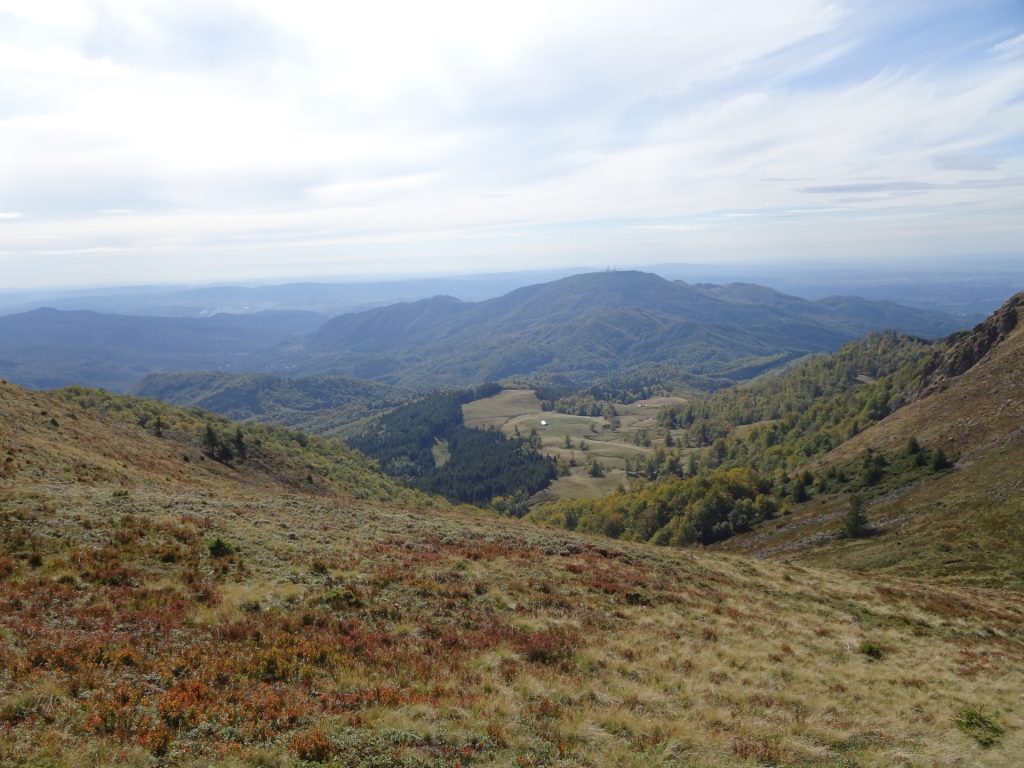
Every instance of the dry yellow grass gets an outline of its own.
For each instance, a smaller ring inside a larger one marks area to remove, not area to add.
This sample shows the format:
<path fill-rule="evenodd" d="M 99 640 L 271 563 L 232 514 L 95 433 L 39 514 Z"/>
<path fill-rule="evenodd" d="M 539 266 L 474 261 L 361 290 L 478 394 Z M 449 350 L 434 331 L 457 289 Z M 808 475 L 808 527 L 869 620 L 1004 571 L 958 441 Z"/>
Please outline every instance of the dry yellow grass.
<path fill-rule="evenodd" d="M 951 586 L 894 576 L 860 575 L 714 553 L 655 548 L 547 530 L 444 505 L 378 503 L 336 493 L 305 494 L 198 461 L 176 474 L 181 451 L 140 431 L 77 413 L 82 440 L 51 439 L 51 414 L 70 419 L 70 411 L 50 397 L 1 387 L 3 446 L 16 442 L 17 474 L 0 481 L 0 558 L 9 565 L 0 581 L 0 763 L 13 766 L 166 765 L 298 766 L 303 759 L 341 766 L 959 766 L 1014 766 L 1024 755 L 1024 595 L 999 590 Z M 996 744 L 986 749 L 953 723 L 965 707 L 981 708 L 1006 730 Z M 218 536 L 238 551 L 215 558 L 207 545 Z M 76 466 L 97 476 L 75 480 Z"/>

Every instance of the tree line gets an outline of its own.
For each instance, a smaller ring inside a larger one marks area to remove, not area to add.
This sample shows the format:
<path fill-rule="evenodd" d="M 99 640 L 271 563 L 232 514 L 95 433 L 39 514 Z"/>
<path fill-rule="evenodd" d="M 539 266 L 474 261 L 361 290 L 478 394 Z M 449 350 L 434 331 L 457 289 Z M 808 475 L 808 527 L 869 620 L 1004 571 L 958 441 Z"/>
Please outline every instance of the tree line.
<path fill-rule="evenodd" d="M 528 439 L 510 438 L 496 430 L 478 430 L 464 427 L 462 405 L 477 399 L 494 395 L 502 390 L 498 384 L 486 384 L 475 388 L 432 393 L 381 416 L 363 433 L 348 440 L 350 446 L 379 461 L 382 472 L 412 487 L 442 495 L 450 500 L 484 506 L 490 504 L 494 498 L 522 494 L 531 495 L 547 486 L 558 474 L 554 460 L 540 455 Z"/>
<path fill-rule="evenodd" d="M 855 494 L 861 500 L 924 475 L 949 469 L 952 462 L 940 448 L 928 449 L 912 438 L 903 449 L 887 453 L 869 450 L 857 457 L 817 472 L 795 471 L 881 419 L 913 397 L 935 345 L 915 338 L 884 331 L 846 345 L 833 354 L 818 356 L 793 364 L 785 371 L 659 411 L 659 423 L 669 437 L 649 454 L 626 463 L 626 472 L 633 480 L 632 486 L 601 500 L 557 501 L 532 509 L 528 519 L 569 528 L 662 544 L 708 544 L 742 532 L 763 521 L 786 513 L 790 504 L 805 502 L 816 494 Z M 850 536 L 862 535 L 864 528 L 859 516 L 851 526 Z"/>

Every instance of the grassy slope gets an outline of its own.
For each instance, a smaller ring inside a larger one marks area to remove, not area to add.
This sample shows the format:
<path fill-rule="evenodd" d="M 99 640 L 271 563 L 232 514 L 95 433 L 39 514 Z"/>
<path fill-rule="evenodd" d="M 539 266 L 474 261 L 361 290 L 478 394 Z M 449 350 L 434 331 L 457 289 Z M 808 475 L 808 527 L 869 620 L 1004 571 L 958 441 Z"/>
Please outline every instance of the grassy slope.
<path fill-rule="evenodd" d="M 311 433 L 343 438 L 361 431 L 372 417 L 410 398 L 410 393 L 377 383 L 334 376 L 315 378 L 288 379 L 261 374 L 233 374 L 220 372 L 150 374 L 132 388 L 131 394 L 155 398 L 174 405 L 196 407 L 216 412 L 235 420 L 252 420 L 266 423 L 270 422 Z"/>
<path fill-rule="evenodd" d="M 875 571 L 882 569 L 898 573 L 946 577 L 965 582 L 995 584 L 1024 590 L 1024 392 L 1024 321 L 973 368 L 947 382 L 945 387 L 904 407 L 811 465 L 813 470 L 855 458 L 868 449 L 891 452 L 900 450 L 913 435 L 925 446 L 940 447 L 959 458 L 956 469 L 895 490 L 873 500 L 869 515 L 882 534 L 865 540 L 842 542 L 832 538 L 845 507 L 844 500 L 815 501 L 794 510 L 793 519 L 780 528 L 774 523 L 723 544 L 724 549 L 799 558 L 805 562 Z"/>
<path fill-rule="evenodd" d="M 1024 753 L 1024 597 L 1010 592 L 938 585 L 891 576 L 867 578 L 733 556 L 650 548 L 540 529 L 409 498 L 403 504 L 358 500 L 338 483 L 299 493 L 283 457 L 279 476 L 182 457 L 182 445 L 51 396 L 0 385 L 0 443 L 5 469 L 0 486 L 0 762 L 6 765 L 297 765 L 302 758 L 348 766 L 663 765 L 711 766 L 790 765 L 1010 765 Z M 1007 729 L 999 744 L 985 750 L 952 722 L 965 706 L 980 706 Z M 207 545 L 219 536 L 237 551 L 215 558 Z M 356 487 L 374 482 L 358 468 L 347 468 Z M 867 640 L 880 650 L 877 661 L 858 649 Z"/>
<path fill-rule="evenodd" d="M 417 498 L 418 494 L 381 476 L 369 459 L 339 441 L 309 435 L 273 425 L 234 423 L 218 415 L 195 409 L 183 409 L 152 400 L 113 395 L 105 391 L 74 386 L 54 392 L 49 398 L 39 393 L 28 394 L 28 401 L 12 398 L 9 417 L 14 425 L 41 419 L 46 428 L 31 447 L 41 451 L 43 457 L 33 462 L 28 456 L 8 455 L 21 479 L 26 465 L 60 470 L 67 480 L 84 481 L 113 478 L 126 487 L 139 482 L 141 477 L 190 486 L 226 480 L 271 491 L 297 491 L 323 495 L 340 495 L 402 501 Z M 202 436 L 208 425 L 227 443 L 240 430 L 247 447 L 247 458 L 224 463 L 207 458 L 202 449 Z M 147 434 L 155 434 L 157 417 L 162 425 L 162 437 L 154 443 L 137 444 L 132 438 L 140 433 L 133 428 L 144 423 Z M 81 459 L 68 468 L 65 453 L 79 451 L 86 448 Z M 97 474 L 92 473 L 97 451 L 103 455 Z"/>

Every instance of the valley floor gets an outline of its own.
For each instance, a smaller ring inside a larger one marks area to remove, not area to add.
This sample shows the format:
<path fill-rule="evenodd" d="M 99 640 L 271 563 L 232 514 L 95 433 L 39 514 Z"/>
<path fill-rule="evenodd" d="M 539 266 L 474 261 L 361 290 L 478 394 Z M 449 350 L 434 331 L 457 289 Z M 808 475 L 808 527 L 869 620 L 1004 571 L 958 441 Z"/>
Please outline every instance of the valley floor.
<path fill-rule="evenodd" d="M 477 400 L 463 406 L 466 426 L 480 429 L 497 428 L 509 436 L 527 436 L 533 431 L 537 432 L 539 451 L 571 466 L 569 475 L 557 479 L 541 494 L 540 499 L 594 499 L 606 496 L 630 481 L 625 469 L 627 461 L 635 463 L 648 459 L 654 454 L 655 446 L 663 446 L 666 432 L 658 423 L 659 409 L 664 406 L 688 402 L 683 397 L 658 397 L 629 404 L 615 403 L 617 416 L 614 424 L 603 416 L 582 416 L 543 410 L 540 401 L 533 390 L 507 389 L 495 396 Z M 600 475 L 589 474 L 587 464 L 589 460 L 597 461 L 603 470 Z"/>

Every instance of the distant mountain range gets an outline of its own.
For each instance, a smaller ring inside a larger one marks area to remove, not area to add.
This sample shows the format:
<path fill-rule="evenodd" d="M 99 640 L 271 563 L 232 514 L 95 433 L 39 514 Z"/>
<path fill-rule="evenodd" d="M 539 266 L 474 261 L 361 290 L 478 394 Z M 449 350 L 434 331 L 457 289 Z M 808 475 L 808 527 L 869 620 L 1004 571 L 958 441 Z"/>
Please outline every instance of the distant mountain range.
<path fill-rule="evenodd" d="M 287 377 L 341 375 L 417 389 L 464 385 L 495 379 L 551 375 L 582 384 L 603 376 L 659 370 L 699 386 L 715 386 L 746 378 L 808 353 L 828 351 L 871 330 L 887 328 L 935 339 L 961 329 L 964 320 L 955 316 L 850 297 L 832 297 L 812 302 L 755 285 L 736 283 L 724 286 L 670 281 L 646 272 L 608 272 L 575 275 L 551 282 L 519 288 L 497 298 L 472 303 L 444 296 L 341 315 L 325 322 L 318 313 L 285 311 L 193 318 L 130 316 L 46 309 L 0 317 L 0 376 L 30 387 L 47 388 L 78 382 L 123 392 L 149 373 L 204 370 L 271 373 Z"/>
<path fill-rule="evenodd" d="M 296 310 L 318 312 L 326 317 L 442 295 L 452 295 L 466 301 L 480 301 L 500 296 L 514 289 L 598 270 L 582 267 L 496 273 L 408 277 L 373 280 L 351 278 L 257 285 L 223 284 L 193 286 L 171 285 L 146 285 L 67 289 L 17 289 L 12 286 L 0 286 L 0 316 L 46 307 L 64 310 L 90 310 L 104 313 L 174 317 L 208 317 L 219 313 L 244 314 L 263 311 Z M 740 281 L 762 285 L 811 300 L 842 294 L 877 300 L 891 300 L 905 306 L 960 315 L 970 325 L 981 321 L 1003 301 L 1009 292 L 1024 290 L 1024 266 L 1018 257 L 998 258 L 966 258 L 947 263 L 923 263 L 891 261 L 883 266 L 876 264 L 785 263 L 733 264 L 665 263 L 634 268 L 673 280 L 724 285 Z"/>
<path fill-rule="evenodd" d="M 70 311 L 87 310 L 105 313 L 170 317 L 207 317 L 217 314 L 246 314 L 271 311 L 296 310 L 315 312 L 327 317 L 453 292 L 466 300 L 480 300 L 501 295 L 522 286 L 564 277 L 580 270 L 552 270 L 455 276 L 394 279 L 383 281 L 317 282 L 312 281 L 264 285 L 214 285 L 194 287 L 161 286 L 110 287 L 102 289 L 0 293 L 0 315 L 17 313 L 45 307 Z"/>
<path fill-rule="evenodd" d="M 176 318 L 103 314 L 90 311 L 66 311 L 45 308 L 28 312 L 0 317 L 0 375 L 16 383 L 33 388 L 48 389 L 76 383 L 102 387 L 121 393 L 150 372 L 207 369 L 234 369 L 254 353 L 315 330 L 323 321 L 323 317 L 314 313 L 294 311 L 269 312 L 244 315 L 217 315 L 207 318 Z"/>
<path fill-rule="evenodd" d="M 446 385 L 549 373 L 586 383 L 595 377 L 639 371 L 654 366 L 682 370 L 697 382 L 720 383 L 742 379 L 802 355 L 832 349 L 871 330 L 887 328 L 934 339 L 962 328 L 962 320 L 953 316 L 849 297 L 833 297 L 812 302 L 752 284 L 692 285 L 640 272 L 587 273 L 513 291 L 501 297 L 474 303 L 443 296 L 333 318 L 311 336 L 298 342 L 273 364 L 306 373 L 334 372 L 409 386 Z"/>

